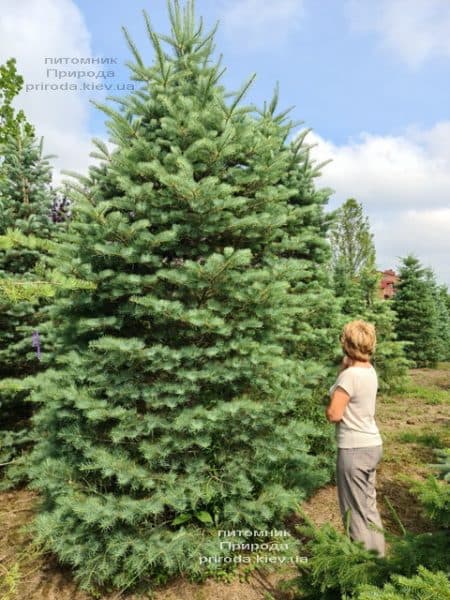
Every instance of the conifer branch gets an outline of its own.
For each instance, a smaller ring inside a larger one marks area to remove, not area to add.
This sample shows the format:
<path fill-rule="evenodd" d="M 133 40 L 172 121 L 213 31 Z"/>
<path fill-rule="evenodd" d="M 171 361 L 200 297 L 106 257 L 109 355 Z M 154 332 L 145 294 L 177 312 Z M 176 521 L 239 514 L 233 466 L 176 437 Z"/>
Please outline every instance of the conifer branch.
<path fill-rule="evenodd" d="M 279 99 L 279 81 L 277 81 L 275 87 L 272 100 L 271 101 L 269 105 L 269 109 L 268 110 L 269 114 L 273 116 L 275 110 L 277 106 Z"/>
<path fill-rule="evenodd" d="M 235 99 L 229 108 L 227 112 L 228 112 L 227 117 L 227 121 L 228 121 L 235 109 L 246 93 L 255 80 L 256 78 L 256 73 L 254 73 L 245 84 L 244 84 L 239 92 L 237 92 Z"/>
<path fill-rule="evenodd" d="M 212 42 L 217 32 L 219 24 L 219 22 L 216 22 L 209 34 L 205 37 L 203 41 L 196 47 L 196 52 L 200 51 L 203 47 Z M 209 50 L 208 54 L 212 51 L 212 47 L 210 47 Z"/>
<path fill-rule="evenodd" d="M 88 186 L 91 182 L 90 178 L 77 172 L 70 170 L 61 170 L 62 174 L 75 179 L 86 186 Z"/>
<path fill-rule="evenodd" d="M 54 252 L 58 246 L 56 242 L 38 237 L 32 234 L 26 235 L 17 229 L 13 229 L 8 227 L 6 233 L 0 237 L 0 249 L 7 249 L 16 246 L 23 246 L 32 249 L 42 249 L 50 252 Z"/>
<path fill-rule="evenodd" d="M 160 71 L 165 85 L 167 84 L 167 80 L 168 74 L 165 68 L 166 61 L 158 36 L 155 32 L 153 28 L 148 14 L 144 8 L 143 13 L 147 31 L 156 54 Z"/>
<path fill-rule="evenodd" d="M 133 40 L 132 39 L 127 29 L 123 26 L 122 25 L 122 30 L 125 37 L 126 41 L 136 60 L 136 61 L 140 67 L 144 68 L 144 64 L 142 59 Z"/>
<path fill-rule="evenodd" d="M 100 139 L 95 137 L 92 140 L 92 142 L 100 151 L 104 156 L 106 160 L 110 160 L 110 154 L 108 148 L 104 142 Z"/>

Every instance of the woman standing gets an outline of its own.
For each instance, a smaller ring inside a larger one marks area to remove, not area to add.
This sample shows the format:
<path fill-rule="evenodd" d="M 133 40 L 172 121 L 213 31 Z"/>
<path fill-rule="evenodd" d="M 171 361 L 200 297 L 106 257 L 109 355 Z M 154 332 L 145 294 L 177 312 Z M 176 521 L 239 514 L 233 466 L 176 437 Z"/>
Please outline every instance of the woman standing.
<path fill-rule="evenodd" d="M 376 504 L 376 468 L 382 457 L 383 451 L 382 440 L 374 418 L 378 385 L 378 380 L 376 372 L 370 361 L 376 345 L 376 333 L 373 325 L 360 319 L 345 324 L 340 339 L 344 354 L 340 372 L 335 383 L 329 390 L 331 399 L 326 411 L 327 420 L 336 423 L 336 437 L 338 449 L 336 471 L 339 502 L 341 514 L 345 526 L 346 512 L 350 510 L 349 532 L 351 539 L 361 541 L 367 549 L 376 550 L 380 556 L 385 556 L 385 540 L 383 534 L 369 527 L 372 522 L 381 528 L 382 524 Z"/>

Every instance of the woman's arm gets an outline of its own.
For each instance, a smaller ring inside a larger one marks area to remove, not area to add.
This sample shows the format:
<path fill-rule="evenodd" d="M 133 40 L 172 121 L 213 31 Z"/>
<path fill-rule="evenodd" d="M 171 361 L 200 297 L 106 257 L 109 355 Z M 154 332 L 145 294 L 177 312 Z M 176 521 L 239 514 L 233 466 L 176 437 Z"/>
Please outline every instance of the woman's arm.
<path fill-rule="evenodd" d="M 342 418 L 348 403 L 350 399 L 350 395 L 342 388 L 338 386 L 333 393 L 332 397 L 328 406 L 325 413 L 328 421 L 331 422 L 339 422 Z"/>

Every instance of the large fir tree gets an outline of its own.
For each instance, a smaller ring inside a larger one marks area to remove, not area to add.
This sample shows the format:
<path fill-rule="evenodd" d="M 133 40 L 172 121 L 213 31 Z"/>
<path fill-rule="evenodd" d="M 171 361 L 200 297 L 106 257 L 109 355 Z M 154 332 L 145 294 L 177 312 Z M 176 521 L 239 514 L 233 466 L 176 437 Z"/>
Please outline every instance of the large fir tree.
<path fill-rule="evenodd" d="M 439 359 L 440 345 L 438 311 L 433 291 L 433 286 L 427 275 L 427 271 L 416 257 L 411 254 L 403 258 L 399 273 L 399 281 L 393 301 L 393 307 L 397 315 L 397 323 L 396 327 L 398 338 L 403 341 L 407 342 L 406 353 L 409 359 L 414 362 L 416 367 L 434 367 Z"/>
<path fill-rule="evenodd" d="M 45 499 L 36 525 L 38 538 L 76 571 L 77 578 L 86 590 L 105 585 L 123 589 L 143 580 L 158 581 L 178 572 L 202 573 L 199 557 L 229 554 L 229 547 L 219 547 L 219 541 L 250 541 L 244 536 L 218 539 L 215 529 L 272 529 L 309 492 L 329 478 L 329 464 L 310 450 L 325 428 L 310 421 L 313 386 L 310 375 L 320 376 L 309 350 L 308 360 L 299 360 L 304 337 L 299 321 L 313 314 L 314 298 L 295 286 L 305 287 L 326 244 L 324 227 L 317 207 L 325 198 L 312 192 L 312 171 L 285 140 L 289 131 L 276 116 L 239 105 L 248 84 L 227 102 L 219 64 L 211 63 L 214 31 L 206 36 L 194 17 L 193 1 L 182 11 L 177 1 L 169 3 L 171 36 L 157 35 L 144 15 L 157 60 L 148 68 L 125 30 L 135 61 L 129 65 L 142 88 L 121 100 L 119 112 L 103 105 L 115 150 L 110 155 L 100 141 L 96 143 L 104 164 L 91 170 L 72 193 L 74 208 L 72 221 L 54 260 L 61 274 L 94 282 L 96 290 L 60 292 L 51 311 L 56 341 L 50 369 L 37 377 L 33 400 L 42 405 L 34 420 L 41 439 L 33 454 L 33 483 Z M 309 209 L 295 211 L 302 177 Z M 293 224 L 302 225 L 300 214 L 306 227 L 296 232 L 297 245 L 293 245 Z M 314 285 L 319 305 L 322 301 L 319 278 Z M 161 47 L 168 42 L 171 54 Z"/>
<path fill-rule="evenodd" d="M 316 165 L 310 155 L 310 147 L 307 141 L 308 130 L 303 130 L 290 144 L 291 157 L 282 179 L 283 184 L 297 191 L 289 198 L 288 217 L 282 236 L 275 245 L 276 258 L 274 264 L 281 266 L 294 258 L 294 268 L 289 271 L 290 289 L 293 294 L 301 297 L 300 309 L 294 322 L 291 333 L 280 340 L 290 355 L 303 363 L 305 370 L 304 385 L 310 387 L 313 393 L 310 402 L 299 405 L 300 414 L 310 418 L 319 425 L 324 421 L 323 405 L 329 401 L 327 392 L 336 375 L 336 369 L 342 358 L 339 336 L 342 323 L 328 268 L 331 250 L 327 235 L 330 224 L 330 216 L 323 211 L 331 191 L 327 188 L 317 189 L 314 184 L 324 164 Z M 318 454 L 323 453 L 324 457 L 335 449 L 334 429 L 329 427 L 321 438 L 316 438 L 312 447 Z M 277 124 L 283 123 L 285 112 L 275 117 L 274 113 L 278 93 L 264 112 L 265 116 L 272 114 Z M 292 123 L 288 123 L 285 129 L 287 137 Z"/>

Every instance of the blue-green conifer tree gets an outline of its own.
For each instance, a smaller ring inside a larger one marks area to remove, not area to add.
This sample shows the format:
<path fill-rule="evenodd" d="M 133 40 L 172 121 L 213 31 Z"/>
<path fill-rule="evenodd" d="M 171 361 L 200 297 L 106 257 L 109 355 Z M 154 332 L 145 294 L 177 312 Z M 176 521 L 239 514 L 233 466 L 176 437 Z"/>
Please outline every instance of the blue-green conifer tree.
<path fill-rule="evenodd" d="M 407 343 L 405 350 L 408 357 L 416 367 L 435 367 L 440 357 L 441 340 L 439 330 L 439 315 L 434 292 L 434 282 L 429 278 L 430 273 L 420 262 L 418 258 L 412 255 L 408 255 L 402 259 L 402 263 L 399 272 L 399 283 L 393 301 L 393 305 L 397 318 L 396 330 L 398 338 Z"/>
<path fill-rule="evenodd" d="M 26 377 L 40 371 L 45 337 L 40 327 L 45 319 L 45 308 L 47 301 L 43 298 L 30 299 L 23 291 L 24 286 L 39 279 L 35 269 L 43 264 L 45 252 L 35 247 L 12 246 L 0 248 L 0 460 L 0 473 L 3 487 L 23 479 L 25 454 L 32 441 L 29 419 L 32 412 L 32 406 L 28 401 L 28 390 L 22 383 Z M 12 229 L 25 236 L 33 236 L 38 239 L 48 240 L 56 234 L 51 214 L 52 203 L 55 199 L 55 193 L 51 186 L 51 171 L 47 156 L 42 155 L 43 142 L 36 139 L 33 131 L 22 123 L 5 136 L 5 141 L 0 146 L 0 236 Z"/>
<path fill-rule="evenodd" d="M 174 574 L 204 574 L 201 557 L 230 555 L 226 541 L 250 542 L 242 531 L 283 527 L 283 519 L 306 495 L 329 479 L 332 459 L 316 452 L 316 439 L 323 440 L 329 424 L 315 419 L 313 390 L 321 374 L 316 364 L 334 352 L 323 346 L 328 317 L 314 315 L 313 303 L 329 305 L 330 295 L 311 274 L 323 268 L 322 252 L 326 252 L 325 225 L 319 213 L 325 196 L 313 194 L 312 170 L 294 154 L 300 152 L 287 142 L 289 127 L 274 116 L 240 103 L 249 83 L 231 97 L 220 83 L 222 67 L 212 61 L 214 30 L 208 35 L 195 19 L 192 1 L 182 11 L 177 1 L 169 3 L 171 35 L 157 35 L 144 14 L 156 61 L 148 67 L 125 30 L 135 60 L 129 65 L 140 88 L 119 101 L 120 109 L 100 106 L 107 113 L 112 152 L 99 139 L 95 143 L 102 162 L 72 187 L 73 218 L 52 260 L 61 275 L 95 283 L 95 290 L 59 290 L 50 311 L 55 340 L 47 371 L 37 376 L 32 399 L 41 407 L 33 419 L 41 440 L 34 450 L 31 468 L 34 486 L 44 498 L 36 525 L 37 537 L 64 562 L 72 566 L 83 589 L 106 587 L 124 589 L 140 582 L 159 582 Z M 315 357 L 312 345 L 304 352 L 306 330 L 312 344 L 321 337 L 322 346 Z M 218 530 L 236 531 L 230 538 L 217 537 Z M 320 325 L 314 334 L 308 318 Z M 313 282 L 314 294 L 307 291 L 308 279 Z M 294 205 L 305 205 L 294 214 Z"/>

